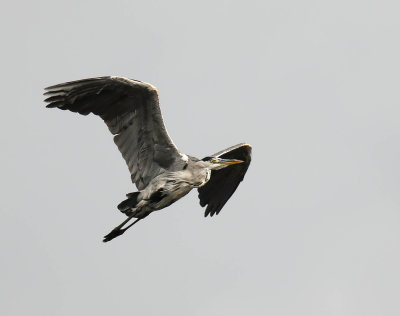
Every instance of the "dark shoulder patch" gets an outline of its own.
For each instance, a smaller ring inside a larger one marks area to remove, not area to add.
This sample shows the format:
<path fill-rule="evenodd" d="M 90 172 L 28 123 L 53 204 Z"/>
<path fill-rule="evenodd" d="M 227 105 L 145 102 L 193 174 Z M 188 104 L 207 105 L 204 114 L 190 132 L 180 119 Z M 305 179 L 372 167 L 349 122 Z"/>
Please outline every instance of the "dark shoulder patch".
<path fill-rule="evenodd" d="M 150 201 L 156 203 L 160 201 L 164 198 L 166 194 L 164 192 L 163 188 L 162 188 L 158 190 L 151 195 L 149 199 Z"/>

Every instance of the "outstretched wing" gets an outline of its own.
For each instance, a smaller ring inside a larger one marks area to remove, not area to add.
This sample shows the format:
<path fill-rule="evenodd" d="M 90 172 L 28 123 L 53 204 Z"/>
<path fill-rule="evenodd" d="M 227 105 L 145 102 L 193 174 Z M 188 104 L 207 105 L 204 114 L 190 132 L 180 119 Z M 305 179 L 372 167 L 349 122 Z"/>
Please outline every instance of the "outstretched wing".
<path fill-rule="evenodd" d="M 225 204 L 235 191 L 240 183 L 242 181 L 251 161 L 251 153 L 252 149 L 249 144 L 242 143 L 226 149 L 211 156 L 229 159 L 236 159 L 243 160 L 244 163 L 232 165 L 222 169 L 212 171 L 210 180 L 203 186 L 198 189 L 199 194 L 200 204 L 203 207 L 208 205 L 205 211 L 205 216 L 217 214 L 217 216 Z"/>
<path fill-rule="evenodd" d="M 152 85 L 142 82 L 120 77 L 98 77 L 59 84 L 45 88 L 48 103 L 47 108 L 58 108 L 62 110 L 68 110 L 85 115 L 92 113 L 101 117 L 107 125 L 111 133 L 115 135 L 114 140 L 127 164 L 131 174 L 132 181 L 140 191 L 147 186 L 151 179 L 158 175 L 162 169 L 168 170 L 185 163 L 181 155 L 166 131 L 160 110 L 157 90 Z"/>

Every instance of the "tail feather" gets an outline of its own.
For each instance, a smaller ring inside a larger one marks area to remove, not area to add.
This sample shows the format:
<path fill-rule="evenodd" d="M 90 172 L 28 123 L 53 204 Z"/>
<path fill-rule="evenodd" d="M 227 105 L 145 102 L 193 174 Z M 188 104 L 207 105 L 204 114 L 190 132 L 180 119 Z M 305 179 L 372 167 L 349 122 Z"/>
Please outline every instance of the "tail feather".
<path fill-rule="evenodd" d="M 118 209 L 122 212 L 125 213 L 129 212 L 134 208 L 135 208 L 138 202 L 138 196 L 140 192 L 135 192 L 127 194 L 128 199 L 127 199 L 123 201 L 118 205 Z"/>

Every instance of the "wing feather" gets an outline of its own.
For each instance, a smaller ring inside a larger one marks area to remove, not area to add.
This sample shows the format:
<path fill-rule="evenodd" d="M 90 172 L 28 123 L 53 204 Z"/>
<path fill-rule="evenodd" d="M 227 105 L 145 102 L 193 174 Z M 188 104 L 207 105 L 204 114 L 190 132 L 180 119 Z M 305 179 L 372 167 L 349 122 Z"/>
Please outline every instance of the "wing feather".
<path fill-rule="evenodd" d="M 92 113 L 101 117 L 108 127 L 111 133 L 115 135 L 114 140 L 127 164 L 130 171 L 132 180 L 140 190 L 144 189 L 153 177 L 157 176 L 162 170 L 173 170 L 184 164 L 179 151 L 169 136 L 164 125 L 160 109 L 157 90 L 151 85 L 143 82 L 120 77 L 98 77 L 63 83 L 45 88 L 47 107 L 75 112 L 85 115 Z"/>
<path fill-rule="evenodd" d="M 209 181 L 203 186 L 198 189 L 199 194 L 200 204 L 203 207 L 207 205 L 205 212 L 205 216 L 218 214 L 237 188 L 241 181 L 242 181 L 251 161 L 251 153 L 252 149 L 250 145 L 243 143 L 241 143 L 214 154 L 213 157 L 218 157 L 228 159 L 236 159 L 243 160 L 244 163 L 232 165 L 228 167 L 218 170 L 213 170 Z"/>

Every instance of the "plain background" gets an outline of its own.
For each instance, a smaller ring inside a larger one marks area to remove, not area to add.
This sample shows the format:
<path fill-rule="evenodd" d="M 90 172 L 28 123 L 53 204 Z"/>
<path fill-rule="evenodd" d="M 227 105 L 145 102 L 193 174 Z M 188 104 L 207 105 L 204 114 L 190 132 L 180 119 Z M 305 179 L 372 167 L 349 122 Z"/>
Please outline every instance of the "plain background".
<path fill-rule="evenodd" d="M 86 1 L 39 1 L 3 1 L 0 20 L 1 44 L 1 150 L 0 309 L 2 315 L 372 315 L 400 315 L 399 191 L 400 187 L 399 148 L 400 6 L 398 1 Z M 195 191 L 169 208 L 152 215 L 123 236 L 107 244 L 102 244 L 102 236 L 125 218 L 115 208 L 127 192 L 134 191 L 127 168 L 103 122 L 94 116 L 83 117 L 69 112 L 46 109 L 42 95 L 44 86 L 100 75 L 120 75 L 152 83 L 159 90 L 165 123 L 172 138 L 183 153 L 202 157 L 240 142 L 253 144 L 253 162 L 244 181 L 218 217 L 204 218 Z"/>

